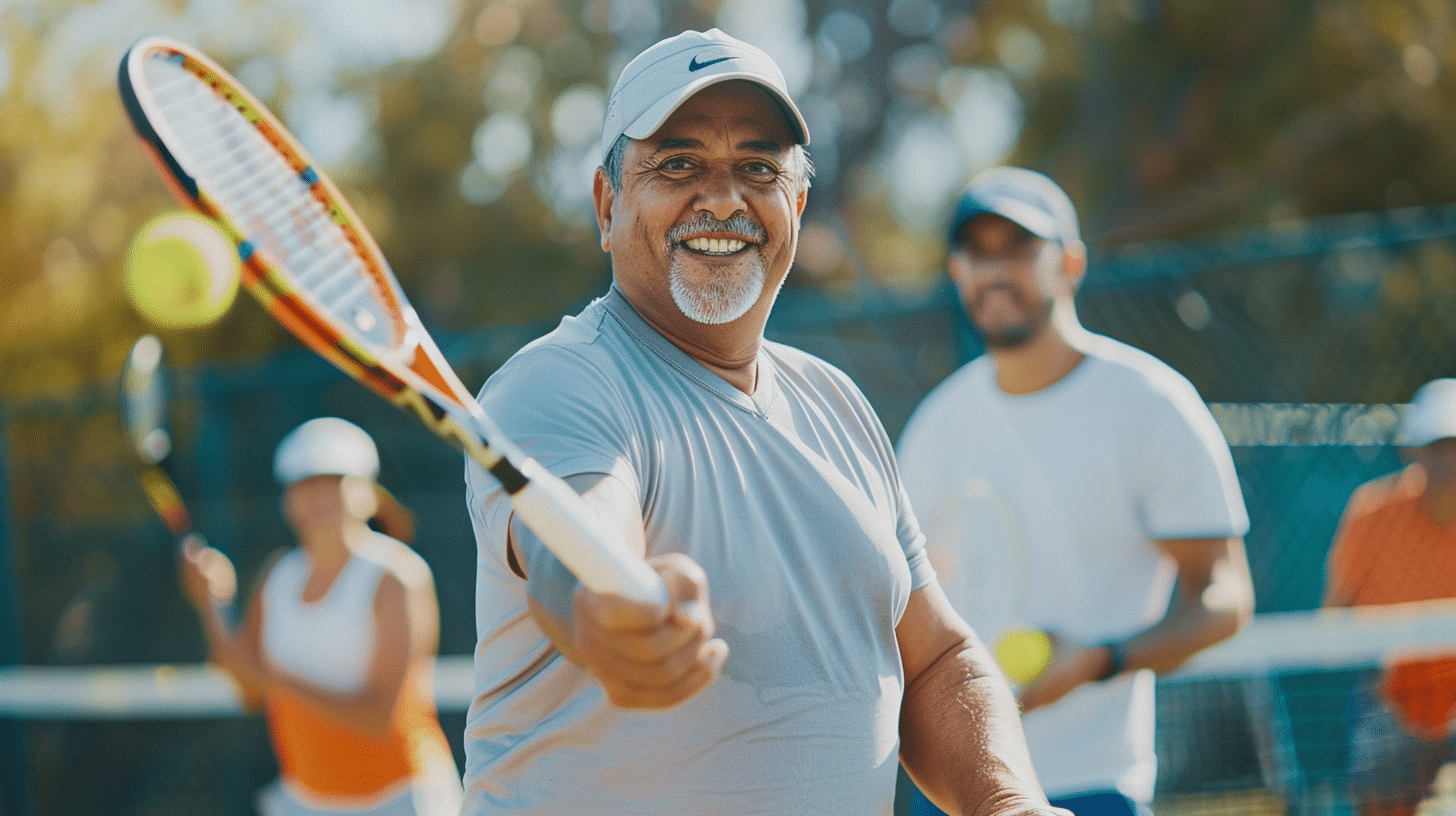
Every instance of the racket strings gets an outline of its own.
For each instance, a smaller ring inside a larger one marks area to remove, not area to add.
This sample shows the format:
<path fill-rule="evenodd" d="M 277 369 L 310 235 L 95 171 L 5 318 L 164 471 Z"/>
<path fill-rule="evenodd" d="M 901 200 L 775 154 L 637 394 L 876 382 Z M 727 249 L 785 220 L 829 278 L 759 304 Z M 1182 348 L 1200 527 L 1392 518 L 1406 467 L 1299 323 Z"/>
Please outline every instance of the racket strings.
<path fill-rule="evenodd" d="M 1026 625 L 1030 617 L 1032 578 L 1032 563 L 1019 513 L 1006 496 L 986 478 L 976 478 L 961 484 L 942 500 L 936 511 L 930 515 L 926 528 L 928 546 L 934 547 L 945 570 L 942 578 L 961 606 L 963 614 L 987 635 L 994 635 Z"/>
<path fill-rule="evenodd" d="M 275 145 L 214 87 L 168 58 L 147 60 L 146 77 L 163 117 L 189 152 L 185 165 L 194 173 L 199 185 L 246 238 L 272 256 L 294 286 L 311 293 L 336 317 L 348 323 L 372 343 L 390 348 L 400 343 L 402 333 L 391 318 L 378 282 L 343 228 Z"/>

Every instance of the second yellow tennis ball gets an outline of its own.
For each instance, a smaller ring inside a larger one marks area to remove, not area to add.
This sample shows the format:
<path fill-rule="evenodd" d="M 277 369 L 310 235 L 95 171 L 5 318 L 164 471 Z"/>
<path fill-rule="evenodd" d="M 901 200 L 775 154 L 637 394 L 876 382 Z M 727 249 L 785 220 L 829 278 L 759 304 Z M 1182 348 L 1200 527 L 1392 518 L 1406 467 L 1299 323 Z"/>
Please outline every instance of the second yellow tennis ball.
<path fill-rule="evenodd" d="M 193 213 L 173 212 L 155 218 L 140 229 L 127 252 L 124 279 L 127 296 L 138 313 L 151 324 L 165 328 L 195 328 L 215 322 L 229 309 L 236 295 L 240 273 L 240 261 L 231 240 L 209 219 Z"/>
<path fill-rule="evenodd" d="M 995 648 L 995 656 L 1008 678 L 1019 685 L 1025 685 L 1034 681 L 1043 673 L 1053 657 L 1053 646 L 1049 634 L 1035 630 L 1015 630 L 1003 635 L 998 641 Z"/>

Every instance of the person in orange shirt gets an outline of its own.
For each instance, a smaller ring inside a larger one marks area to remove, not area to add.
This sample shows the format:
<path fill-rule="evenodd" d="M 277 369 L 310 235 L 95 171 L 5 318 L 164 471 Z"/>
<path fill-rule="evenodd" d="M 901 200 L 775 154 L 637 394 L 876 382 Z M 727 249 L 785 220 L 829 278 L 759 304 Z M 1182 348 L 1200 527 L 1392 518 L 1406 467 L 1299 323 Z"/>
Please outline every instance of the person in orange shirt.
<path fill-rule="evenodd" d="M 1399 439 L 1410 462 L 1403 469 L 1359 486 L 1347 503 L 1328 560 L 1324 606 L 1333 607 L 1380 605 L 1456 597 L 1456 378 L 1432 380 L 1417 391 L 1403 419 Z M 1456 742 L 1456 656 L 1396 661 L 1356 687 L 1349 746 L 1348 785 L 1364 816 L 1401 816 L 1412 813 L 1428 792 L 1442 764 L 1452 758 Z"/>
<path fill-rule="evenodd" d="M 440 617 L 431 572 L 426 562 L 400 540 L 413 537 L 413 515 L 376 482 L 380 461 L 373 441 L 358 425 L 328 416 L 303 423 L 283 439 L 275 452 L 274 473 L 284 490 L 282 509 L 299 545 L 275 556 L 268 564 L 238 629 L 231 628 L 224 611 L 236 598 L 236 570 L 223 552 L 187 541 L 179 561 L 184 591 L 202 618 L 213 660 L 234 679 L 245 708 L 264 708 L 281 778 L 258 793 L 257 806 L 262 816 L 315 816 L 344 813 L 380 816 L 456 816 L 461 800 L 460 776 L 434 708 L 432 684 Z M 376 532 L 368 524 L 373 517 L 387 533 Z"/>

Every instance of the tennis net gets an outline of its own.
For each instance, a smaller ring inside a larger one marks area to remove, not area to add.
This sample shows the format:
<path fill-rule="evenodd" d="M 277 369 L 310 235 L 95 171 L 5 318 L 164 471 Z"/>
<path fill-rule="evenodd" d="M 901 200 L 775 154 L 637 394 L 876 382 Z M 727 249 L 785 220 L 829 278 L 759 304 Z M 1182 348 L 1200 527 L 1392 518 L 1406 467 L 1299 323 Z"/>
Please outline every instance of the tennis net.
<path fill-rule="evenodd" d="M 1456 757 L 1441 746 L 1454 744 L 1449 729 L 1456 702 L 1456 601 L 1438 601 L 1388 606 L 1261 615 L 1235 637 L 1196 656 L 1180 670 L 1158 679 L 1158 793 L 1153 807 L 1158 816 L 1323 816 L 1361 813 L 1360 800 L 1385 789 L 1398 796 L 1415 796 L 1422 816 L 1456 813 Z M 1434 777 L 1429 787 L 1416 780 L 1418 751 Z"/>
<path fill-rule="evenodd" d="M 1352 695 L 1378 677 L 1383 664 L 1456 654 L 1456 599 L 1373 608 L 1261 614 L 1236 636 L 1198 655 L 1178 671 L 1158 679 L 1158 794 L 1152 806 L 1157 816 L 1354 816 L 1358 813 L 1349 772 Z M 46 735 L 66 723 L 95 723 L 88 732 L 162 727 L 170 721 L 186 731 L 186 742 L 195 742 L 205 723 L 237 719 L 242 713 L 224 675 L 209 666 L 159 665 L 0 668 L 0 718 L 33 722 Z M 471 699 L 470 656 L 441 656 L 435 679 L 435 697 L 442 715 L 458 719 Z M 1451 764 L 1424 799 L 1419 816 L 1456 816 L 1456 764 Z M 180 779 L 177 774 L 158 774 L 151 784 L 169 796 L 190 785 L 216 798 L 217 780 Z M 1456 675 L 1446 677 L 1446 688 L 1456 700 Z M 46 765 L 44 749 L 37 754 L 37 765 Z M 266 753 L 266 745 L 254 745 L 252 751 Z"/>

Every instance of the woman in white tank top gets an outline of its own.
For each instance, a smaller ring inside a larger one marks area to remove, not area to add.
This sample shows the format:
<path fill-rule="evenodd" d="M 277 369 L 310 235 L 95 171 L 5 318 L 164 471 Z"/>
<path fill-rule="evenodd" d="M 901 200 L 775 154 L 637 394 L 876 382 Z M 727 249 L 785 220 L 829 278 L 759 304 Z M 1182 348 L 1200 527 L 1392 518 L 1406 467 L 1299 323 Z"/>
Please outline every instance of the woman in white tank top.
<path fill-rule="evenodd" d="M 400 540 L 413 538 L 413 516 L 377 484 L 378 453 L 365 431 L 339 418 L 309 420 L 284 438 L 275 454 L 274 473 L 284 488 L 283 512 L 299 543 L 269 564 L 237 630 L 230 627 L 222 611 L 236 599 L 234 566 L 223 553 L 194 541 L 185 545 L 180 568 L 184 589 L 202 618 L 214 661 L 233 677 L 245 707 L 264 709 L 280 768 L 280 779 L 259 793 L 257 804 L 264 816 L 315 816 L 344 813 L 380 816 L 455 816 L 460 802 L 460 776 L 433 706 L 432 675 L 438 640 L 438 606 L 429 565 Z M 373 517 L 394 537 L 373 531 L 367 523 Z"/>

